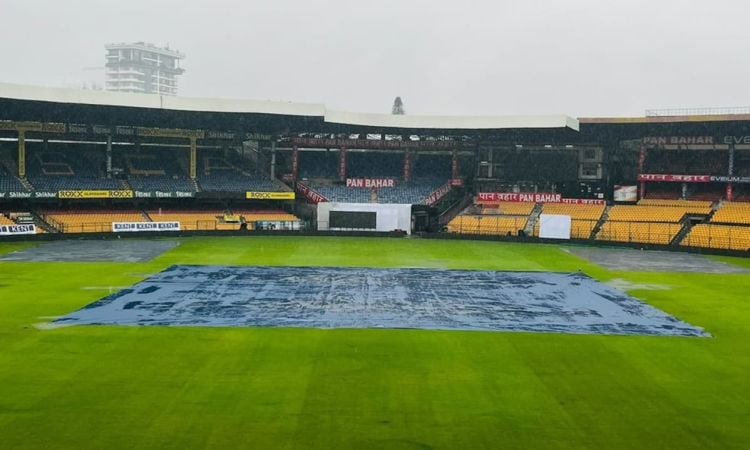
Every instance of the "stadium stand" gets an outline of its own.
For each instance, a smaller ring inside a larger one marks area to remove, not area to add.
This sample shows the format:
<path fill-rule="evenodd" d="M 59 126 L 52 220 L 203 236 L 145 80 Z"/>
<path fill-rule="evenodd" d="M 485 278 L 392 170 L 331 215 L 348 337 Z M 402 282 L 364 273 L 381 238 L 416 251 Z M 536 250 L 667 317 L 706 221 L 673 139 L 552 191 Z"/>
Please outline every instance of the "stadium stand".
<path fill-rule="evenodd" d="M 492 216 L 470 215 L 459 215 L 449 222 L 446 230 L 451 233 L 485 235 L 516 236 L 518 232 L 526 227 L 528 217 L 518 216 Z"/>
<path fill-rule="evenodd" d="M 737 224 L 750 225 L 750 203 L 746 203 L 724 202 L 711 219 L 711 223 L 724 224 Z"/>
<path fill-rule="evenodd" d="M 0 149 L 0 192 L 24 192 L 28 191 L 27 187 L 22 182 L 15 174 L 17 173 L 17 166 L 16 162 L 11 155 L 11 152 L 4 149 Z"/>
<path fill-rule="evenodd" d="M 204 231 L 227 230 L 239 230 L 240 226 L 240 222 L 225 222 L 224 219 L 228 212 L 220 210 L 205 211 L 177 210 L 148 210 L 147 215 L 150 220 L 156 222 L 180 222 L 180 229 L 186 231 Z"/>
<path fill-rule="evenodd" d="M 680 243 L 681 246 L 729 250 L 733 250 L 746 251 L 750 250 L 750 227 L 742 226 L 721 225 L 711 224 L 698 224 L 693 227 L 685 238 Z"/>
<path fill-rule="evenodd" d="M 396 181 L 395 186 L 391 188 L 368 189 L 364 188 L 351 188 L 339 183 L 320 181 L 307 182 L 308 186 L 330 201 L 354 203 L 382 203 L 405 204 L 422 204 L 429 195 L 447 182 L 447 180 L 415 180 L 407 183 Z"/>
<path fill-rule="evenodd" d="M 481 208 L 481 215 L 516 215 L 527 216 L 531 214 L 536 204 L 532 202 L 500 202 L 488 207 Z"/>
<path fill-rule="evenodd" d="M 379 152 L 371 152 L 367 153 L 350 151 L 347 155 L 347 176 L 351 178 L 361 177 L 368 178 L 398 178 L 402 176 L 403 172 L 404 157 L 403 153 Z"/>
<path fill-rule="evenodd" d="M 678 206 L 626 205 L 617 205 L 612 207 L 608 213 L 608 221 L 641 222 L 660 222 L 679 223 L 686 214 L 697 214 L 708 215 L 711 209 L 710 204 L 707 206 L 694 206 L 690 205 Z"/>
<path fill-rule="evenodd" d="M 419 154 L 414 159 L 414 165 L 412 173 L 412 177 L 416 179 L 426 179 L 433 178 L 446 180 L 451 178 L 451 156 L 446 154 Z"/>
<path fill-rule="evenodd" d="M 644 221 L 635 222 L 617 221 L 606 221 L 596 235 L 596 240 L 635 243 L 669 245 L 672 241 L 682 229 L 682 225 L 675 223 L 660 223 Z"/>
<path fill-rule="evenodd" d="M 134 210 L 120 211 L 110 211 L 102 210 L 93 212 L 85 211 L 67 210 L 69 211 L 45 211 L 40 213 L 41 217 L 54 228 L 63 233 L 91 233 L 112 232 L 112 222 L 143 222 L 148 221 L 142 212 Z"/>
<path fill-rule="evenodd" d="M 201 190 L 211 192 L 239 192 L 256 191 L 267 192 L 290 191 L 287 187 L 279 181 L 258 173 L 247 167 L 247 163 L 236 156 L 219 154 L 212 154 L 208 153 L 199 158 L 198 169 L 198 180 Z"/>
<path fill-rule="evenodd" d="M 92 150 L 83 149 L 76 146 L 62 146 L 46 150 L 37 149 L 29 152 L 27 160 L 28 180 L 37 191 L 83 190 L 113 190 L 126 189 L 129 187 L 116 179 L 105 178 L 102 168 L 104 155 Z"/>
<path fill-rule="evenodd" d="M 605 205 L 564 204 L 562 204 L 564 203 L 543 203 L 541 214 L 560 215 L 571 216 L 571 238 L 576 239 L 589 239 L 606 208 Z M 539 236 L 539 222 L 537 222 L 534 227 L 533 236 Z"/>
<path fill-rule="evenodd" d="M 303 151 L 299 153 L 299 176 L 304 179 L 309 178 L 327 178 L 337 174 L 339 161 L 339 152 L 317 151 Z"/>
<path fill-rule="evenodd" d="M 135 190 L 150 192 L 160 191 L 165 192 L 173 192 L 177 191 L 188 192 L 196 192 L 196 185 L 188 179 L 186 171 L 181 168 L 187 167 L 187 156 L 184 150 L 175 150 L 165 149 L 153 150 L 149 149 L 122 155 L 121 163 L 127 172 L 129 185 Z"/>

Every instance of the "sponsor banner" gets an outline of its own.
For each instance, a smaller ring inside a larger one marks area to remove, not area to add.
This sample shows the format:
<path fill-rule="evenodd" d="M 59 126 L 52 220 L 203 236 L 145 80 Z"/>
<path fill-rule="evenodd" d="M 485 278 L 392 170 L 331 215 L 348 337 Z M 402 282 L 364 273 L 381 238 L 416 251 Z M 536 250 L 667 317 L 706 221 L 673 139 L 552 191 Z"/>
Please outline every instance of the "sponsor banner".
<path fill-rule="evenodd" d="M 35 225 L 31 224 L 25 224 L 23 225 L 0 225 L 0 236 L 19 235 L 32 235 L 36 234 L 36 230 Z"/>
<path fill-rule="evenodd" d="M 638 177 L 638 181 L 653 182 L 669 182 L 692 183 L 707 183 L 711 181 L 711 176 L 707 175 L 688 175 L 666 174 L 640 174 Z"/>
<path fill-rule="evenodd" d="M 0 130 L 13 130 L 17 131 L 21 130 L 30 131 L 48 132 L 59 133 L 64 133 L 66 128 L 64 123 L 35 122 L 27 122 L 5 121 L 0 121 Z"/>
<path fill-rule="evenodd" d="M 743 184 L 746 183 L 750 183 L 750 177 L 730 176 L 711 176 L 711 182 L 718 182 L 739 183 Z"/>
<path fill-rule="evenodd" d="M 246 192 L 245 196 L 246 199 L 259 200 L 295 200 L 295 192 Z"/>
<path fill-rule="evenodd" d="M 326 198 L 311 189 L 305 185 L 301 183 L 297 183 L 296 187 L 298 192 L 306 198 L 310 202 L 315 204 L 328 201 Z"/>
<path fill-rule="evenodd" d="M 433 206 L 441 199 L 451 191 L 452 185 L 450 181 L 443 185 L 431 194 L 425 199 L 425 203 L 429 206 Z"/>
<path fill-rule="evenodd" d="M 292 138 L 291 143 L 297 146 L 315 148 L 334 148 L 345 147 L 351 149 L 450 149 L 466 147 L 467 145 L 462 142 L 456 141 L 411 141 L 371 139 L 334 139 L 312 138 Z"/>
<path fill-rule="evenodd" d="M 162 128 L 154 128 L 138 127 L 136 129 L 139 136 L 174 138 L 191 138 L 204 139 L 205 133 L 201 130 L 176 129 Z"/>
<path fill-rule="evenodd" d="M 557 203 L 596 205 L 606 205 L 606 201 L 602 199 L 589 199 L 567 198 L 562 198 L 561 194 L 543 193 L 479 193 L 474 202 L 479 204 L 488 203 L 511 202 Z"/>
<path fill-rule="evenodd" d="M 180 231 L 180 222 L 112 222 L 112 232 L 153 232 L 176 231 Z"/>
<path fill-rule="evenodd" d="M 209 131 L 206 133 L 206 137 L 210 139 L 222 139 L 231 140 L 235 138 L 235 134 L 231 132 L 213 131 Z"/>
<path fill-rule="evenodd" d="M 561 202 L 562 198 L 561 194 L 539 193 L 479 193 L 477 197 L 478 203 L 516 202 L 526 202 L 545 203 L 543 202 L 557 203 Z"/>
<path fill-rule="evenodd" d="M 353 188 L 390 188 L 395 187 L 395 179 L 380 179 L 358 178 L 346 178 L 346 187 Z"/>
<path fill-rule="evenodd" d="M 184 191 L 152 191 L 154 192 L 139 191 L 135 190 L 134 193 L 134 198 L 191 198 L 195 196 L 194 192 Z"/>
<path fill-rule="evenodd" d="M 614 185 L 614 202 L 636 202 L 638 198 L 638 190 L 636 185 Z"/>
<path fill-rule="evenodd" d="M 668 145 L 714 145 L 715 141 L 713 136 L 652 136 L 641 139 L 644 145 L 658 147 Z"/>
<path fill-rule="evenodd" d="M 46 192 L 42 191 L 34 192 L 18 192 L 13 191 L 9 192 L 0 192 L 0 198 L 17 199 L 40 198 L 58 198 L 58 192 Z"/>
<path fill-rule="evenodd" d="M 106 199 L 129 198 L 133 198 L 134 196 L 133 191 L 125 190 L 65 190 L 58 192 L 58 198 L 63 199 Z"/>
<path fill-rule="evenodd" d="M 602 199 L 589 199 L 567 198 L 562 198 L 560 203 L 569 204 L 593 205 L 606 205 L 606 201 Z M 549 203 L 554 203 L 552 202 L 546 202 Z"/>
<path fill-rule="evenodd" d="M 266 141 L 270 141 L 274 139 L 273 135 L 268 134 L 256 133 L 248 133 L 246 134 L 245 135 L 245 140 Z"/>

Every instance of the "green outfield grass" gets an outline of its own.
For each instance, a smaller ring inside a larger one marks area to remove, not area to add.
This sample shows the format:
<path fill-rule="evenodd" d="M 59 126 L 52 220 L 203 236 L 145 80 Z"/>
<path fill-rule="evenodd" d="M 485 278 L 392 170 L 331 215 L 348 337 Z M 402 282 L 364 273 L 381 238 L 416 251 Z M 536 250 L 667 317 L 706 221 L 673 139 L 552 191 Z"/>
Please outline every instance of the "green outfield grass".
<path fill-rule="evenodd" d="M 750 448 L 750 276 L 610 272 L 579 259 L 558 246 L 464 241 L 389 239 L 255 237 L 251 238 L 187 238 L 179 247 L 148 263 L 0 263 L 0 448 L 133 449 L 244 448 L 389 449 L 745 449 Z M 40 331 L 35 325 L 75 310 L 121 287 L 130 285 L 175 263 L 198 264 L 401 267 L 570 271 L 581 270 L 600 280 L 620 279 L 641 287 L 629 293 L 712 334 L 712 338 L 644 337 L 402 330 L 361 330 L 74 327 Z M 31 244 L 0 244 L 0 254 Z M 721 259 L 750 268 L 750 260 Z"/>

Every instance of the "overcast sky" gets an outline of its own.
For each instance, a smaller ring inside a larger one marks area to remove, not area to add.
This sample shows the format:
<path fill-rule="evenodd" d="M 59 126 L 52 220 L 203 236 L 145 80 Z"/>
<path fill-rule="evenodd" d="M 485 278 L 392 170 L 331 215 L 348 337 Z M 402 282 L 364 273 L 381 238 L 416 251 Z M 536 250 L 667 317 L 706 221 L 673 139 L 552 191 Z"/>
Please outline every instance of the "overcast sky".
<path fill-rule="evenodd" d="M 104 66 L 104 44 L 112 42 L 146 41 L 173 47 L 187 54 L 180 84 L 180 96 L 261 99 L 322 103 L 332 109 L 388 113 L 396 94 L 403 98 L 407 114 L 486 115 L 563 113 L 575 116 L 642 115 L 645 109 L 658 108 L 750 105 L 750 0 L 369 0 L 210 0 L 0 0 L 0 81 L 51 86 L 77 86 L 86 80 L 103 81 L 103 72 L 94 68 Z"/>

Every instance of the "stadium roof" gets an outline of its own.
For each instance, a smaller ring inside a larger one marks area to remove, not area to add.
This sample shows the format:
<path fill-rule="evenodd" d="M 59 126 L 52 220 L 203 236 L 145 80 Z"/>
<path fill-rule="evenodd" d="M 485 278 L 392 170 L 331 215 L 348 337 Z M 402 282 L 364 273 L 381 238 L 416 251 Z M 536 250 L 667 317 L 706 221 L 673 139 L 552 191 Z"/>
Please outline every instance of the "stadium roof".
<path fill-rule="evenodd" d="M 0 99 L 51 103 L 71 105 L 133 108 L 179 112 L 277 115 L 304 118 L 316 118 L 326 123 L 339 125 L 399 130 L 509 130 L 532 129 L 565 129 L 579 131 L 578 119 L 563 115 L 475 117 L 453 116 L 399 115 L 358 113 L 328 110 L 323 104 L 296 103 L 288 102 L 198 98 L 189 98 L 146 94 L 124 93 L 44 87 L 0 83 Z"/>

